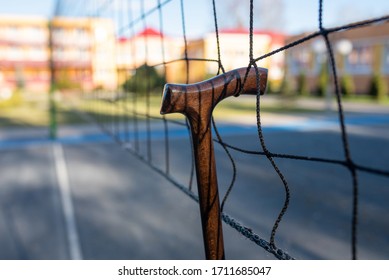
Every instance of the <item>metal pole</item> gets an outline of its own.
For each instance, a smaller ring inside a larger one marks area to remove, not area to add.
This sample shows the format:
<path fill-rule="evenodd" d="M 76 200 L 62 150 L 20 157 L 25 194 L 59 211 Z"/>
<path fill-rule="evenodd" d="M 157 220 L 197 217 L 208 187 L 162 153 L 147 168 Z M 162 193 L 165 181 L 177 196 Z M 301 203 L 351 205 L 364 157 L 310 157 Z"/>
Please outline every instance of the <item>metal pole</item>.
<path fill-rule="evenodd" d="M 58 15 L 60 7 L 60 0 L 56 0 L 53 16 L 50 20 L 48 28 L 49 30 L 49 50 L 50 58 L 49 56 L 50 70 L 50 76 L 49 103 L 49 138 L 53 140 L 57 139 L 57 112 L 55 92 L 56 92 L 55 87 L 55 81 L 56 83 L 55 74 L 55 66 L 53 54 L 54 43 L 53 40 L 53 21 L 56 15 Z"/>
<path fill-rule="evenodd" d="M 53 56 L 53 34 L 52 19 L 49 24 L 49 39 L 50 61 L 50 73 L 51 77 L 50 81 L 49 98 L 49 136 L 52 140 L 56 139 L 57 135 L 57 123 L 56 114 L 57 110 L 55 100 L 55 68 Z"/>
<path fill-rule="evenodd" d="M 206 258 L 214 260 L 225 258 L 219 199 L 215 159 L 213 145 L 211 127 L 211 119 L 213 110 L 220 101 L 231 96 L 236 96 L 240 94 L 257 94 L 257 78 L 255 69 L 251 67 L 247 73 L 247 68 L 240 68 L 215 77 L 209 80 L 195 84 L 183 85 L 167 84 L 164 89 L 162 104 L 161 109 L 161 114 L 176 113 L 182 113 L 188 118 L 193 142 L 200 210 L 203 232 L 203 236 Z M 260 85 L 259 84 L 260 93 L 263 94 L 266 88 L 267 76 L 267 69 L 258 68 Z"/>

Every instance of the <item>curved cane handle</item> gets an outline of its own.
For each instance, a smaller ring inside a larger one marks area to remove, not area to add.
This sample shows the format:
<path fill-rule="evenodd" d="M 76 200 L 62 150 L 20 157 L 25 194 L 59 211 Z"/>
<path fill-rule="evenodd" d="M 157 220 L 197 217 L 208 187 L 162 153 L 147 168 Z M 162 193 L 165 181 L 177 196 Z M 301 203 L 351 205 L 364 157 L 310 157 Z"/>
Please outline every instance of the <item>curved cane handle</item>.
<path fill-rule="evenodd" d="M 202 119 L 207 119 L 216 105 L 222 100 L 231 96 L 236 96 L 240 94 L 249 94 L 253 95 L 257 94 L 257 74 L 255 68 L 250 68 L 248 72 L 246 68 L 240 68 L 215 77 L 205 81 L 193 84 L 166 84 L 164 89 L 161 110 L 161 114 L 177 113 L 181 113 L 185 115 L 190 119 L 196 119 L 199 117 Z M 258 68 L 260 94 L 264 94 L 267 82 L 267 69 L 262 68 Z"/>

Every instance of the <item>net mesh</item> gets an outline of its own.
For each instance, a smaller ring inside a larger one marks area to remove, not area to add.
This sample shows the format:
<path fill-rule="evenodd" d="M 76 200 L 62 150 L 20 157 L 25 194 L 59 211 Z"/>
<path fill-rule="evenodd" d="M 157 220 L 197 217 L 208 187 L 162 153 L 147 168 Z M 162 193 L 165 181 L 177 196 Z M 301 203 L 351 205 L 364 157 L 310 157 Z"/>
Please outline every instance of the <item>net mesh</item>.
<path fill-rule="evenodd" d="M 192 150 L 188 182 L 183 182 L 182 178 L 175 177 L 172 172 L 171 155 L 171 135 L 176 133 L 175 127 L 185 127 L 190 135 L 188 121 L 184 119 L 170 118 L 156 114 L 151 109 L 156 99 L 155 91 L 162 92 L 162 88 L 155 85 L 154 77 L 156 70 L 164 72 L 163 79 L 166 80 L 170 65 L 178 64 L 185 78 L 182 82 L 187 83 L 191 82 L 191 64 L 201 62 L 214 63 L 217 70 L 213 75 L 225 73 L 221 51 L 219 31 L 218 8 L 215 0 L 210 1 L 212 12 L 217 58 L 193 56 L 188 42 L 186 20 L 187 13 L 184 0 L 150 1 L 141 0 L 137 1 L 78 1 L 75 6 L 70 1 L 62 0 L 58 14 L 86 16 L 91 18 L 108 17 L 114 19 L 117 38 L 136 37 L 140 29 L 146 30 L 140 44 L 130 39 L 123 49 L 118 50 L 121 58 L 131 57 L 132 65 L 126 65 L 122 74 L 125 81 L 132 81 L 122 88 L 118 81 L 118 89 L 111 91 L 95 88 L 92 93 L 84 92 L 84 98 L 87 102 L 77 108 L 81 111 L 87 112 L 89 119 L 95 122 L 119 144 L 198 203 L 198 196 L 194 193 L 195 167 Z M 261 116 L 261 97 L 258 90 L 256 101 L 256 112 L 257 136 L 261 150 L 252 150 L 227 143 L 219 132 L 216 121 L 212 118 L 212 123 L 215 137 L 214 141 L 220 145 L 231 162 L 231 179 L 221 203 L 222 217 L 223 221 L 251 241 L 279 259 L 294 259 L 288 253 L 277 246 L 276 241 L 277 231 L 290 204 L 291 192 L 288 180 L 275 159 L 289 159 L 301 161 L 317 162 L 345 167 L 351 175 L 352 183 L 351 258 L 357 259 L 358 225 L 359 172 L 365 172 L 389 178 L 389 170 L 375 168 L 356 163 L 350 150 L 349 137 L 347 130 L 333 46 L 329 36 L 334 33 L 386 22 L 389 20 L 388 15 L 330 28 L 326 28 L 323 24 L 324 1 L 319 0 L 317 15 L 317 31 L 257 57 L 254 52 L 254 27 L 256 19 L 254 13 L 256 2 L 250 0 L 247 12 L 249 44 L 249 54 L 246 65 L 248 70 L 253 67 L 258 71 L 258 63 L 267 58 L 289 49 L 296 48 L 309 41 L 320 38 L 325 42 L 332 78 L 337 107 L 338 119 L 342 142 L 343 158 L 339 159 L 278 153 L 272 152 L 268 147 L 263 130 Z M 237 164 L 233 158 L 232 151 L 266 158 L 279 178 L 284 190 L 284 202 L 275 221 L 268 241 L 225 212 L 225 206 L 234 187 L 237 175 Z M 181 43 L 184 47 L 179 57 L 170 57 L 167 50 L 175 46 L 168 43 L 164 25 L 166 14 L 172 7 L 172 2 L 176 2 L 180 16 L 176 16 L 176 28 L 181 30 Z M 153 131 L 155 127 L 162 127 L 164 156 L 163 165 L 155 157 L 156 149 L 153 145 Z M 157 17 L 158 34 L 148 35 L 149 19 Z M 134 57 L 140 57 L 146 64 L 140 65 Z M 150 49 L 150 39 L 157 48 Z M 193 149 L 191 144 L 187 149 Z"/>

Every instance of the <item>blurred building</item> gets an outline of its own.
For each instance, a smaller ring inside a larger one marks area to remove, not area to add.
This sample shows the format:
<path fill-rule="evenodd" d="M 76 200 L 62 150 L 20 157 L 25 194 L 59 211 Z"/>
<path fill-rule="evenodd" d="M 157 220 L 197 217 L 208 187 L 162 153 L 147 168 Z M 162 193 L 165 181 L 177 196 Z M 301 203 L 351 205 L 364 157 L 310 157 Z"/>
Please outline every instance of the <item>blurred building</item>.
<path fill-rule="evenodd" d="M 93 43 L 93 32 L 90 21 L 86 19 L 54 18 L 52 22 L 52 51 L 55 74 L 54 80 L 59 88 L 68 89 L 76 87 L 77 88 L 93 88 L 93 63 L 92 59 Z"/>
<path fill-rule="evenodd" d="M 86 18 L 56 18 L 52 19 L 53 58 L 55 73 L 55 80 L 58 86 L 64 88 L 80 88 L 86 90 L 97 88 L 114 89 L 117 85 L 117 79 L 115 49 L 116 43 L 114 25 L 112 21 L 108 19 Z"/>
<path fill-rule="evenodd" d="M 330 34 L 329 37 L 332 44 L 337 65 L 338 75 L 341 80 L 346 77 L 350 77 L 354 85 L 355 92 L 359 94 L 367 94 L 374 74 L 381 75 L 389 86 L 389 22 L 385 22 L 381 24 L 377 24 Z M 301 44 L 286 51 L 286 62 L 287 80 L 291 82 L 292 87 L 296 88 L 297 80 L 303 76 L 307 79 L 308 88 L 311 94 L 315 94 L 318 90 L 320 76 L 323 71 L 329 71 L 326 47 L 323 40 L 321 37 Z M 301 35 L 292 36 L 287 39 L 287 43 L 292 42 L 307 35 L 308 34 L 299 34 Z"/>
<path fill-rule="evenodd" d="M 225 29 L 219 31 L 220 52 L 221 60 L 226 71 L 242 67 L 248 67 L 250 46 L 249 33 L 248 29 Z M 254 58 L 257 58 L 284 45 L 285 39 L 284 34 L 275 32 L 260 30 L 254 30 L 253 35 L 253 54 Z M 258 66 L 266 68 L 269 70 L 268 75 L 268 80 L 272 85 L 277 86 L 281 83 L 284 75 L 284 55 L 281 51 L 280 53 L 258 61 Z M 204 39 L 204 57 L 218 60 L 218 51 L 216 37 L 216 33 L 208 33 Z M 212 62 L 206 62 L 205 68 L 207 73 L 213 75 L 217 73 L 218 69 L 218 63 Z"/>
<path fill-rule="evenodd" d="M 132 37 L 123 37 L 118 39 L 117 46 L 117 62 L 119 77 L 119 84 L 123 84 L 125 80 L 133 75 L 134 70 L 145 64 L 155 67 L 162 73 L 166 69 L 166 82 L 183 83 L 192 83 L 201 81 L 215 75 L 218 71 L 218 67 L 217 58 L 217 45 L 215 33 L 206 34 L 203 38 L 187 40 L 187 46 L 185 54 L 185 43 L 182 37 L 173 37 L 167 36 L 152 28 L 146 28 Z M 241 67 L 247 67 L 249 60 L 249 32 L 245 29 L 229 29 L 219 31 L 219 37 L 221 49 L 221 58 L 226 71 Z M 254 32 L 254 56 L 258 57 L 284 45 L 285 35 L 278 33 L 258 30 Z M 283 79 L 284 57 L 283 52 L 259 61 L 258 65 L 269 69 L 269 82 L 279 85 Z M 184 60 L 187 56 L 188 60 Z"/>
<path fill-rule="evenodd" d="M 54 71 L 55 75 L 54 80 L 57 87 L 63 89 L 90 89 L 98 87 L 110 89 L 116 88 L 117 84 L 116 59 L 115 54 L 116 43 L 114 25 L 111 20 L 90 18 L 79 19 L 75 18 L 54 18 L 51 23 L 47 19 L 35 17 L 17 16 L 0 16 L 0 86 L 3 92 L 6 88 L 10 93 L 17 88 L 22 88 L 31 92 L 47 92 L 51 84 L 51 60 L 50 41 L 52 37 L 52 54 Z"/>
<path fill-rule="evenodd" d="M 26 88 L 32 91 L 48 91 L 50 83 L 50 68 L 49 62 L 50 52 L 48 43 L 49 39 L 48 23 L 46 19 L 35 17 L 1 16 L 0 19 L 0 86 L 4 92 L 5 88 L 11 92 L 17 88 Z"/>
<path fill-rule="evenodd" d="M 132 37 L 116 38 L 114 22 L 108 19 L 94 18 L 76 18 L 56 17 L 51 22 L 42 18 L 22 17 L 0 17 L 0 84 L 4 88 L 14 89 L 21 86 L 28 91 L 46 91 L 50 88 L 51 76 L 51 64 L 53 68 L 55 86 L 60 89 L 77 89 L 90 90 L 96 88 L 114 89 L 134 74 L 134 70 L 145 64 L 155 67 L 159 73 L 165 74 L 168 82 L 183 83 L 200 81 L 215 75 L 218 71 L 218 63 L 214 61 L 207 61 L 203 58 L 217 60 L 217 48 L 216 37 L 214 33 L 207 34 L 202 38 L 188 41 L 185 50 L 185 42 L 182 37 L 175 37 L 167 36 L 152 28 L 146 28 Z M 247 30 L 239 29 L 229 29 L 219 31 L 221 57 L 225 71 L 247 66 L 249 59 L 249 34 Z M 254 31 L 254 57 L 258 57 L 280 47 L 284 44 L 284 35 L 272 32 Z M 269 69 L 269 83 L 279 84 L 283 77 L 284 60 L 283 53 L 259 61 L 258 65 Z"/>
<path fill-rule="evenodd" d="M 174 38 L 161 33 L 153 28 L 148 27 L 131 37 L 122 37 L 117 40 L 117 64 L 119 76 L 119 84 L 123 84 L 126 79 L 133 75 L 134 70 L 146 64 L 149 66 L 155 67 L 162 75 L 166 69 L 166 76 L 168 81 L 177 81 L 177 63 L 171 61 L 181 58 L 184 44 L 181 38 Z M 168 62 L 165 65 L 164 62 Z"/>

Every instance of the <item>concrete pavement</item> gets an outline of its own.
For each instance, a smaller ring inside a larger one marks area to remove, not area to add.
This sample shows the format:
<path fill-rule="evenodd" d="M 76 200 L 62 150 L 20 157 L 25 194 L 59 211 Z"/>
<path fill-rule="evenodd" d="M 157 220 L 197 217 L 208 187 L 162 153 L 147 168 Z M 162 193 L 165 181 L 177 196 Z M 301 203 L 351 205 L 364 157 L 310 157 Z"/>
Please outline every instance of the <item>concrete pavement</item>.
<path fill-rule="evenodd" d="M 203 254 L 198 205 L 141 162 L 102 136 L 93 126 L 80 127 L 66 127 L 61 132 L 61 142 L 68 173 L 75 220 L 82 256 L 87 259 L 201 259 Z M 3 145 L 13 137 L 4 137 L 1 142 L 0 173 L 1 182 L 0 193 L 0 259 L 67 259 L 71 257 L 63 204 L 57 175 L 52 143 L 43 139 L 31 140 L 14 147 Z M 290 207 L 280 227 L 276 240 L 278 245 L 294 257 L 300 259 L 350 259 L 351 205 L 351 180 L 349 170 L 337 165 L 280 159 L 275 160 L 289 182 L 292 197 Z M 226 211 L 266 239 L 270 236 L 272 226 L 282 204 L 284 193 L 279 179 L 265 158 L 232 152 L 237 164 L 237 182 L 226 206 Z M 292 117 L 284 116 L 284 122 L 264 124 L 265 137 L 268 147 L 272 152 L 342 159 L 343 152 L 336 118 L 321 116 L 296 116 L 303 120 L 298 126 Z M 384 217 L 388 214 L 389 178 L 358 172 L 360 183 L 359 257 L 365 259 L 389 259 L 389 225 Z M 357 163 L 388 170 L 389 152 L 388 122 L 386 114 L 377 114 L 369 119 L 360 114 L 353 114 L 348 127 L 352 154 Z M 170 149 L 171 175 L 184 184 L 189 181 L 190 155 L 188 136 L 182 128 L 172 126 Z M 228 227 L 224 225 L 227 259 L 274 259 Z M 227 142 L 246 149 L 259 150 L 255 126 L 247 124 L 220 125 L 220 132 Z M 220 188 L 223 195 L 231 178 L 231 164 L 220 147 L 215 145 Z M 152 136 L 153 162 L 160 167 L 164 165 L 163 133 L 155 132 Z"/>

